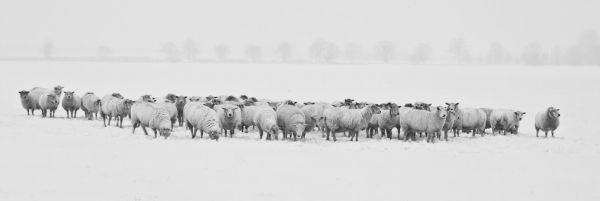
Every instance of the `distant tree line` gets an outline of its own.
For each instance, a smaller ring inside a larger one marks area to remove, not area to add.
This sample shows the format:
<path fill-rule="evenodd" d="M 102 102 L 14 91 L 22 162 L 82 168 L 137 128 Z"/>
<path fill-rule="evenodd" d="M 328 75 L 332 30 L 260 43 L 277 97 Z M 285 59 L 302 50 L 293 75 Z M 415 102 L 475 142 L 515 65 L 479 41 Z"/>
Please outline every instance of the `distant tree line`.
<path fill-rule="evenodd" d="M 212 54 L 211 60 L 223 62 L 237 61 L 248 62 L 280 62 L 284 63 L 297 61 L 315 63 L 370 63 L 377 62 L 381 63 L 402 62 L 420 65 L 436 62 L 434 48 L 426 42 L 419 43 L 408 51 L 400 54 L 397 46 L 393 41 L 385 40 L 374 43 L 371 48 L 365 47 L 353 42 L 342 45 L 322 39 L 318 39 L 308 45 L 305 53 L 297 54 L 291 43 L 282 41 L 273 48 L 267 49 L 258 45 L 248 45 L 243 50 L 242 58 L 232 58 L 232 48 L 224 42 L 207 49 L 204 53 L 208 55 Z M 516 64 L 539 65 L 600 65 L 600 39 L 596 31 L 589 30 L 583 32 L 572 44 L 566 47 L 554 46 L 547 47 L 537 41 L 533 41 L 525 45 L 521 53 L 512 53 L 505 49 L 501 42 L 497 41 L 491 43 L 487 51 L 474 56 L 470 53 L 467 41 L 463 38 L 455 38 L 449 41 L 447 48 L 442 48 L 441 52 L 451 56 L 452 60 L 446 63 L 465 64 L 477 64 L 500 65 Z M 200 44 L 192 39 L 186 39 L 180 43 L 172 42 L 163 43 L 160 47 L 160 52 L 163 56 L 162 60 L 170 62 L 195 62 L 202 61 L 201 57 Z M 56 45 L 50 40 L 45 40 L 40 50 L 44 59 L 52 59 L 56 57 Z M 96 58 L 101 59 L 110 59 L 116 57 L 111 48 L 107 46 L 97 47 Z"/>

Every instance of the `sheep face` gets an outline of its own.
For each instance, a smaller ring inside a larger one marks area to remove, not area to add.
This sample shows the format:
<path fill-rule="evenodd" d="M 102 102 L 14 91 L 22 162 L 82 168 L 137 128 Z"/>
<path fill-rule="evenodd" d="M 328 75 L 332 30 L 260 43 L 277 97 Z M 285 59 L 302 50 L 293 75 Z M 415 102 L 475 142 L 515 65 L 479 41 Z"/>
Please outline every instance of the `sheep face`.
<path fill-rule="evenodd" d="M 431 103 L 417 102 L 415 103 L 414 104 L 414 108 L 417 109 L 422 110 L 431 111 L 431 105 L 432 105 Z"/>
<path fill-rule="evenodd" d="M 56 95 L 52 94 L 48 94 L 47 104 L 48 103 L 50 105 L 58 105 L 58 99 Z"/>
<path fill-rule="evenodd" d="M 190 99 L 190 102 L 198 102 L 202 99 L 199 97 L 190 97 L 189 101 Z"/>
<path fill-rule="evenodd" d="M 301 137 L 302 134 L 305 130 L 306 125 L 302 123 L 297 123 L 299 124 L 295 124 L 294 128 L 295 134 L 296 132 L 296 137 Z"/>
<path fill-rule="evenodd" d="M 140 99 L 144 102 L 150 102 L 152 103 L 156 102 L 156 99 L 150 95 L 142 95 Z"/>
<path fill-rule="evenodd" d="M 553 108 L 555 107 L 552 107 L 548 108 L 548 115 L 551 117 L 555 118 L 559 118 L 560 116 L 559 109 Z"/>
<path fill-rule="evenodd" d="M 181 106 L 186 104 L 187 96 L 177 96 L 176 99 L 176 105 Z"/>
<path fill-rule="evenodd" d="M 101 100 L 99 99 L 100 100 L 96 100 L 94 103 L 94 104 L 96 107 L 100 107 L 101 105 Z"/>
<path fill-rule="evenodd" d="M 177 98 L 177 96 L 173 94 L 167 94 L 165 98 L 168 100 L 170 100 L 172 102 L 176 102 Z"/>
<path fill-rule="evenodd" d="M 54 87 L 54 91 L 57 96 L 60 96 L 62 93 L 62 89 L 65 88 L 59 85 Z"/>
<path fill-rule="evenodd" d="M 234 107 L 223 107 L 224 113 L 226 118 L 234 118 L 235 111 L 240 108 Z"/>
<path fill-rule="evenodd" d="M 21 90 L 23 91 L 19 91 L 20 96 L 21 100 L 28 100 L 29 98 L 28 93 L 29 95 L 29 91 Z"/>
<path fill-rule="evenodd" d="M 526 113 L 525 112 L 517 111 L 515 113 L 514 111 L 515 118 L 519 121 L 521 121 L 523 117 Z"/>
<path fill-rule="evenodd" d="M 218 140 L 220 135 L 219 136 L 219 131 L 215 130 L 212 130 L 207 132 L 209 136 L 209 138 L 214 140 Z"/>
<path fill-rule="evenodd" d="M 380 108 L 376 105 L 370 105 L 369 108 L 373 114 L 381 114 L 381 112 Z"/>
<path fill-rule="evenodd" d="M 74 92 L 64 91 L 66 92 L 63 92 L 65 96 L 65 99 L 68 100 L 72 100 L 74 97 Z"/>
<path fill-rule="evenodd" d="M 441 118 L 445 119 L 448 115 L 448 112 L 446 108 L 442 107 L 436 107 L 437 111 L 437 115 Z"/>
<path fill-rule="evenodd" d="M 272 126 L 269 130 L 269 133 L 275 136 L 279 135 L 278 134 L 278 131 L 281 129 L 276 125 Z"/>
<path fill-rule="evenodd" d="M 240 99 L 245 100 L 249 99 L 248 98 L 248 96 L 246 95 L 242 95 L 241 94 Z"/>
<path fill-rule="evenodd" d="M 386 104 L 390 111 L 390 115 L 393 117 L 397 116 L 398 114 L 399 116 L 399 106 L 397 104 L 393 103 L 389 103 L 387 104 Z"/>

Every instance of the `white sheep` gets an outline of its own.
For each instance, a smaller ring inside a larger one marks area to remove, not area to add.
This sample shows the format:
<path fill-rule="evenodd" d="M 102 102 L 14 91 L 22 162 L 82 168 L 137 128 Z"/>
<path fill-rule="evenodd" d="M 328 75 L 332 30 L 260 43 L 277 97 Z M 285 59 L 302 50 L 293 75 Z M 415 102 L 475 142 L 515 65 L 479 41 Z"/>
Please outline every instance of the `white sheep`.
<path fill-rule="evenodd" d="M 212 109 L 206 106 L 199 102 L 190 102 L 185 105 L 183 113 L 183 117 L 187 127 L 190 131 L 193 139 L 195 138 L 198 130 L 200 130 L 201 134 L 200 138 L 204 137 L 203 136 L 204 132 L 207 132 L 210 138 L 210 139 L 219 140 L 220 127 L 218 117 L 216 112 Z"/>
<path fill-rule="evenodd" d="M 294 140 L 297 140 L 297 137 L 301 135 L 305 130 L 305 118 L 304 113 L 300 109 L 293 105 L 283 104 L 278 107 L 276 112 L 277 116 L 277 123 L 278 127 L 282 130 L 284 140 L 287 137 L 287 133 L 293 135 Z M 301 137 L 302 138 L 306 137 L 303 134 Z"/>
<path fill-rule="evenodd" d="M 454 123 L 453 128 L 455 137 L 458 137 L 461 131 L 472 131 L 473 136 L 479 133 L 483 136 L 485 133 L 485 125 L 487 120 L 487 116 L 484 111 L 478 108 L 460 108 L 458 103 L 448 106 L 458 112 L 458 119 Z"/>
<path fill-rule="evenodd" d="M 560 109 L 552 107 L 549 107 L 544 111 L 537 113 L 536 115 L 535 122 L 536 136 L 537 138 L 540 130 L 541 130 L 546 133 L 545 134 L 546 138 L 548 135 L 548 131 L 551 131 L 552 137 L 554 137 L 554 132 L 558 127 L 560 123 L 560 118 L 559 120 L 560 115 L 559 111 Z"/>
<path fill-rule="evenodd" d="M 248 133 L 248 130 L 250 126 L 253 126 L 254 127 L 255 125 L 253 121 L 257 107 L 258 106 L 243 106 L 241 109 L 241 118 L 242 118 L 240 126 L 240 130 L 243 132 Z"/>
<path fill-rule="evenodd" d="M 132 133 L 135 134 L 135 129 L 140 126 L 141 126 L 145 134 L 148 135 L 146 127 L 150 127 L 154 132 L 155 139 L 157 136 L 157 132 L 166 139 L 170 136 L 171 132 L 171 123 L 169 113 L 163 108 L 158 106 L 154 103 L 136 101 L 131 107 L 131 121 L 133 126 Z"/>
<path fill-rule="evenodd" d="M 223 104 L 217 105 L 214 105 L 213 109 L 217 112 L 217 116 L 218 116 L 221 128 L 221 129 L 225 131 L 224 134 L 226 137 L 228 133 L 227 131 L 229 131 L 229 136 L 232 137 L 235 132 L 235 128 L 237 128 L 241 123 L 241 114 L 240 107 L 236 105 L 227 103 Z"/>
<path fill-rule="evenodd" d="M 496 109 L 491 113 L 490 118 L 490 122 L 492 130 L 492 135 L 497 131 L 506 135 L 506 132 L 510 132 L 514 134 L 518 134 L 518 129 L 519 123 L 523 117 L 527 113 L 523 112 L 514 110 L 502 109 Z"/>
<path fill-rule="evenodd" d="M 256 125 L 259 131 L 260 138 L 262 140 L 263 132 L 266 132 L 266 139 L 269 140 L 278 139 L 278 132 L 280 129 L 277 123 L 277 114 L 272 107 L 268 106 L 257 106 L 254 113 L 255 115 L 253 119 L 254 124 Z"/>
<path fill-rule="evenodd" d="M 77 112 L 81 106 L 81 98 L 72 91 L 64 91 L 64 96 L 62 100 L 62 106 L 64 110 L 65 110 L 67 114 L 67 118 L 74 118 L 77 116 Z"/>
<path fill-rule="evenodd" d="M 95 114 L 96 119 L 98 119 L 97 114 L 100 110 L 101 102 L 100 98 L 96 96 L 93 92 L 88 92 L 82 96 L 81 101 L 81 108 L 84 112 L 87 119 L 91 121 Z"/>
<path fill-rule="evenodd" d="M 381 111 L 377 105 L 370 105 L 361 109 L 355 109 L 337 108 L 333 107 L 324 110 L 324 118 L 327 135 L 327 140 L 329 140 L 329 136 L 331 133 L 335 142 L 336 140 L 335 132 L 349 132 L 351 137 L 350 141 L 354 140 L 358 141 L 358 137 L 359 131 L 367 128 L 367 124 L 374 114 L 380 114 Z"/>
<path fill-rule="evenodd" d="M 103 119 L 104 126 L 106 127 L 106 119 L 108 116 L 108 126 L 110 124 L 112 117 L 115 117 L 116 125 L 122 128 L 122 123 L 124 117 L 130 114 L 131 107 L 134 102 L 132 100 L 119 98 L 111 94 L 104 96 L 101 100 L 101 109 L 100 114 Z"/>
<path fill-rule="evenodd" d="M 178 113 L 176 104 L 174 100 L 172 99 L 168 99 L 164 98 L 166 99 L 160 99 L 156 101 L 156 103 L 159 107 L 163 107 L 169 114 L 170 119 L 172 123 L 171 124 L 171 130 L 173 130 L 174 125 L 177 121 L 177 117 Z"/>
<path fill-rule="evenodd" d="M 36 87 L 32 88 L 29 92 L 29 97 L 30 95 L 31 100 L 35 105 L 35 109 L 41 109 L 40 105 L 39 104 L 39 100 L 42 94 L 47 93 L 54 93 L 57 97 L 58 99 L 61 96 L 63 87 L 59 85 L 59 86 L 54 87 L 53 90 L 45 89 L 46 88 Z"/>
<path fill-rule="evenodd" d="M 412 141 L 416 140 L 416 132 L 424 132 L 429 134 L 426 142 L 434 142 L 435 137 L 435 133 L 441 132 L 442 127 L 445 123 L 448 113 L 446 107 L 437 107 L 432 111 L 420 110 L 414 109 L 406 110 L 406 113 L 402 114 L 402 120 L 400 121 L 402 129 L 405 134 L 405 141 L 409 139 L 412 135 Z"/>
<path fill-rule="evenodd" d="M 42 94 L 39 98 L 38 104 L 40 105 L 40 108 L 42 112 L 42 117 L 44 117 L 48 116 L 52 118 L 55 117 L 55 112 L 58 107 L 59 103 L 59 97 L 55 94 L 52 92 L 47 92 Z M 48 115 L 48 111 L 50 112 Z"/>
<path fill-rule="evenodd" d="M 442 130 L 444 133 L 444 138 L 447 142 L 448 140 L 448 132 L 452 130 L 457 119 L 458 120 L 460 118 L 456 109 L 458 107 L 458 103 L 446 103 L 447 107 L 448 115 L 446 119 L 445 123 L 442 129 Z M 440 139 L 440 133 L 438 133 L 438 139 Z"/>
<path fill-rule="evenodd" d="M 34 115 L 34 110 L 36 106 L 37 102 L 36 104 L 31 97 L 29 95 L 29 91 L 23 90 L 21 91 L 19 91 L 21 103 L 23 108 L 27 110 L 27 114 L 30 115 L 30 109 L 31 111 L 31 115 Z"/>
<path fill-rule="evenodd" d="M 401 107 L 394 103 L 387 103 L 386 106 L 390 108 L 389 110 L 382 110 L 380 114 L 377 114 L 373 116 L 376 117 L 376 124 L 380 130 L 382 135 L 382 137 L 387 136 L 390 140 L 392 137 L 392 128 L 396 128 L 398 132 L 398 139 L 400 139 L 400 131 L 401 127 L 399 121 L 399 108 Z"/>
<path fill-rule="evenodd" d="M 379 116 L 385 114 L 386 112 L 389 113 L 389 110 L 387 110 L 381 109 L 381 112 L 382 113 L 373 115 L 371 119 L 370 119 L 368 123 L 366 133 L 367 131 L 367 138 L 371 138 L 375 135 L 377 135 L 379 131 L 379 127 L 378 122 Z M 382 135 L 383 137 L 383 134 Z"/>
<path fill-rule="evenodd" d="M 304 105 L 301 109 L 305 116 L 305 124 L 306 122 L 305 130 L 302 135 L 305 135 L 307 131 L 308 132 L 314 131 L 315 126 L 316 128 L 319 121 L 319 120 L 323 115 L 323 106 L 314 104 L 307 104 L 309 105 Z"/>

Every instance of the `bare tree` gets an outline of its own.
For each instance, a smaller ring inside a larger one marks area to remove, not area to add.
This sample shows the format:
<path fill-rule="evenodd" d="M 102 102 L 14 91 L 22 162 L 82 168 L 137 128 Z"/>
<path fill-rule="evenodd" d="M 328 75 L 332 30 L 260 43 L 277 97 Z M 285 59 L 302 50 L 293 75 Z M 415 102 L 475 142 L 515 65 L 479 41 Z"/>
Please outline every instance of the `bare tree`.
<path fill-rule="evenodd" d="M 580 36 L 574 45 L 570 46 L 567 50 L 566 55 L 566 59 L 569 64 L 574 65 L 600 65 L 600 40 L 597 32 L 593 30 L 585 30 Z"/>
<path fill-rule="evenodd" d="M 358 44 L 350 42 L 352 43 L 346 43 L 344 50 L 344 57 L 348 63 L 355 63 L 360 56 L 361 56 L 362 52 L 361 48 Z"/>
<path fill-rule="evenodd" d="M 199 54 L 199 46 L 197 42 L 191 39 L 188 39 L 183 42 L 183 47 L 182 49 L 185 60 L 189 62 L 192 62 L 197 59 L 197 57 Z"/>
<path fill-rule="evenodd" d="M 487 63 L 490 64 L 505 64 L 507 61 L 508 56 L 508 52 L 505 49 L 500 43 L 496 41 L 491 44 L 490 47 L 487 57 Z"/>
<path fill-rule="evenodd" d="M 431 58 L 433 53 L 433 49 L 429 44 L 425 43 L 420 43 L 415 47 L 411 56 L 410 57 L 411 62 L 415 64 L 424 64 L 428 62 Z"/>
<path fill-rule="evenodd" d="M 217 58 L 222 61 L 225 61 L 230 58 L 229 57 L 231 53 L 229 46 L 225 44 L 220 44 L 216 46 L 215 46 L 214 50 Z"/>
<path fill-rule="evenodd" d="M 286 42 L 283 42 L 279 44 L 276 50 L 277 57 L 278 56 L 281 60 L 283 62 L 287 62 L 290 57 L 291 57 L 292 53 L 292 48 L 291 44 Z"/>
<path fill-rule="evenodd" d="M 544 55 L 542 47 L 540 43 L 536 41 L 532 41 L 528 46 L 527 45 L 523 53 L 522 58 L 522 59 L 525 64 L 532 65 L 540 65 L 544 63 Z"/>
<path fill-rule="evenodd" d="M 250 45 L 246 48 L 245 52 L 246 56 L 253 62 L 258 62 L 262 57 L 262 52 L 260 48 L 260 47 L 254 45 Z"/>
<path fill-rule="evenodd" d="M 315 40 L 309 47 L 309 56 L 313 61 L 314 62 L 319 63 L 323 61 L 323 56 L 325 49 L 327 45 L 327 42 L 323 40 Z"/>
<path fill-rule="evenodd" d="M 99 59 L 107 59 L 111 57 L 112 56 L 112 52 L 111 48 L 110 48 L 106 46 L 100 46 L 99 48 L 98 46 L 96 53 L 96 57 Z"/>
<path fill-rule="evenodd" d="M 375 46 L 375 56 L 379 59 L 381 59 L 384 63 L 388 63 L 393 57 L 395 54 L 396 48 L 394 43 L 389 41 L 379 41 Z"/>
<path fill-rule="evenodd" d="M 470 59 L 470 56 L 468 50 L 466 41 L 462 38 L 456 38 L 452 40 L 451 41 L 449 45 L 449 51 L 454 55 L 456 59 L 458 64 L 461 64 L 468 63 Z"/>
<path fill-rule="evenodd" d="M 42 49 L 43 50 L 41 50 L 44 57 L 44 58 L 49 59 L 50 59 L 55 56 L 55 47 L 52 41 L 50 40 L 46 40 L 43 44 Z"/>
<path fill-rule="evenodd" d="M 171 42 L 167 42 L 162 45 L 161 50 L 165 55 L 165 59 L 172 62 L 179 61 L 180 57 L 180 52 L 178 48 L 175 43 Z"/>
<path fill-rule="evenodd" d="M 329 63 L 333 63 L 339 56 L 341 51 L 340 50 L 334 43 L 329 42 L 325 44 L 323 53 L 322 57 L 324 62 Z"/>

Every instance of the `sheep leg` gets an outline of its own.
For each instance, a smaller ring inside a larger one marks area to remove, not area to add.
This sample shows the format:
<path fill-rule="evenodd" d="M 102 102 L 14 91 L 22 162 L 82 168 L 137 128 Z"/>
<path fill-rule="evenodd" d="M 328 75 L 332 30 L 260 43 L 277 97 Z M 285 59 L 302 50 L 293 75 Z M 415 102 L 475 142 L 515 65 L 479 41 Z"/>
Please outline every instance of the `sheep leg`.
<path fill-rule="evenodd" d="M 540 129 L 536 128 L 536 137 L 539 137 L 539 130 Z"/>
<path fill-rule="evenodd" d="M 141 125 L 142 128 L 146 136 L 147 135 L 148 135 L 146 128 L 144 125 Z"/>
<path fill-rule="evenodd" d="M 357 141 L 358 143 L 359 133 L 361 131 L 355 131 L 354 136 L 355 134 L 355 141 Z"/>
<path fill-rule="evenodd" d="M 201 132 L 201 138 L 203 138 L 203 130 L 199 131 Z M 209 137 L 210 137 L 210 136 L 209 135 Z"/>
<path fill-rule="evenodd" d="M 336 138 L 335 131 L 331 131 L 332 137 L 334 142 L 337 141 Z M 328 133 L 328 135 L 329 135 L 329 134 Z"/>
<path fill-rule="evenodd" d="M 292 132 L 294 139 L 294 141 L 297 141 L 297 135 L 298 135 L 296 131 L 294 131 Z"/>
<path fill-rule="evenodd" d="M 110 127 L 111 119 L 112 121 L 112 116 L 109 115 L 108 117 L 109 117 L 108 124 Z"/>
<path fill-rule="evenodd" d="M 235 133 L 235 129 L 233 127 L 230 131 L 230 138 L 232 138 L 234 133 Z"/>
<path fill-rule="evenodd" d="M 135 130 L 137 126 L 136 127 L 137 123 L 134 122 L 132 126 L 132 134 L 135 134 Z"/>
<path fill-rule="evenodd" d="M 70 118 L 70 115 L 68 110 L 66 110 L 67 116 L 67 118 Z"/>
<path fill-rule="evenodd" d="M 548 137 L 548 131 L 545 131 L 545 137 Z"/>
<path fill-rule="evenodd" d="M 73 118 L 75 118 L 77 115 L 77 111 L 79 110 L 75 109 L 77 110 L 74 110 Z"/>
<path fill-rule="evenodd" d="M 192 139 L 194 139 L 196 137 L 198 128 L 196 128 L 192 126 L 191 128 L 190 126 L 191 136 L 192 134 Z"/>
<path fill-rule="evenodd" d="M 123 121 L 123 116 L 120 116 L 119 121 L 119 127 L 122 128 L 124 127 L 122 125 Z"/>
<path fill-rule="evenodd" d="M 158 134 L 157 136 L 157 129 L 153 128 L 152 129 L 154 133 L 155 138 L 157 138 Z"/>
<path fill-rule="evenodd" d="M 551 131 L 552 137 L 554 137 L 554 130 Z"/>
<path fill-rule="evenodd" d="M 262 139 L 263 135 L 263 131 L 259 126 L 259 139 L 263 140 Z"/>

